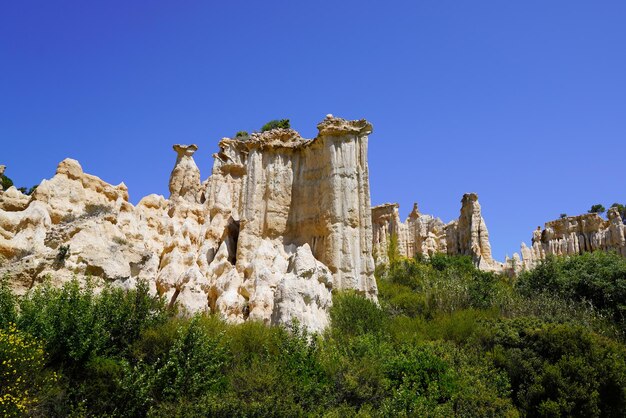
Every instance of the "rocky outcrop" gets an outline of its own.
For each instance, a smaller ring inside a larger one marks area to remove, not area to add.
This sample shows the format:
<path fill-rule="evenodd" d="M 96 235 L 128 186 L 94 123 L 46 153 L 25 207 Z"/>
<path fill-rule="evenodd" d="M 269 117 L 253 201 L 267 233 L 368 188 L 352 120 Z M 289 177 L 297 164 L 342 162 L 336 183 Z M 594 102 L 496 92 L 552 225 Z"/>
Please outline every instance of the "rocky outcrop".
<path fill-rule="evenodd" d="M 173 170 L 170 177 L 169 189 L 170 193 L 170 200 L 181 198 L 193 203 L 202 203 L 204 198 L 201 192 L 201 188 L 200 171 L 193 158 L 193 154 L 197 151 L 198 147 L 195 145 L 185 145 L 177 144 L 172 147 L 177 154 L 177 159 Z"/>
<path fill-rule="evenodd" d="M 596 251 L 614 251 L 626 257 L 626 227 L 617 208 L 609 208 L 608 213 L 608 220 L 604 219 L 596 213 L 590 213 L 577 216 L 566 217 L 548 222 L 543 230 L 539 227 L 533 232 L 531 248 L 522 242 L 521 250 L 523 267 L 528 269 L 534 267 L 540 260 L 544 259 L 549 255 L 573 255 Z"/>
<path fill-rule="evenodd" d="M 398 204 L 385 204 L 372 208 L 373 240 L 373 252 L 377 264 L 383 264 L 389 262 L 387 253 L 391 237 L 396 236 L 399 256 L 412 257 L 419 254 L 428 257 L 436 253 L 443 253 L 451 255 L 470 255 L 478 268 L 488 271 L 501 271 L 505 268 L 503 264 L 493 260 L 487 227 L 481 213 L 481 208 L 476 193 L 468 193 L 462 197 L 460 215 L 458 219 L 445 224 L 438 218 L 420 213 L 416 204 L 406 221 L 402 223 L 399 216 Z"/>
<path fill-rule="evenodd" d="M 0 165 L 0 179 L 3 176 L 5 171 L 6 167 L 5 165 Z M 3 191 L 3 185 L 1 181 L 0 184 L 0 191 Z"/>
<path fill-rule="evenodd" d="M 347 121 L 329 116 L 318 125 L 319 135 L 313 140 L 304 139 L 294 130 L 280 129 L 253 134 L 246 140 L 227 138 L 220 141 L 211 176 L 203 183 L 193 157 L 196 146 L 174 145 L 177 157 L 169 185 L 170 199 L 155 195 L 146 196 L 135 206 L 129 202 L 125 184 L 114 186 L 84 172 L 77 161 L 67 159 L 60 163 L 53 178 L 42 182 L 30 197 L 12 188 L 0 194 L 0 274 L 9 273 L 17 291 L 25 291 L 48 276 L 57 285 L 76 276 L 88 275 L 97 281 L 131 288 L 139 280 L 146 279 L 155 291 L 189 312 L 206 311 L 217 312 L 233 323 L 252 319 L 272 323 L 288 323 L 295 319 L 315 332 L 326 327 L 332 289 L 353 289 L 375 300 L 377 293 L 373 272 L 372 243 L 367 145 L 371 125 L 365 121 Z"/>

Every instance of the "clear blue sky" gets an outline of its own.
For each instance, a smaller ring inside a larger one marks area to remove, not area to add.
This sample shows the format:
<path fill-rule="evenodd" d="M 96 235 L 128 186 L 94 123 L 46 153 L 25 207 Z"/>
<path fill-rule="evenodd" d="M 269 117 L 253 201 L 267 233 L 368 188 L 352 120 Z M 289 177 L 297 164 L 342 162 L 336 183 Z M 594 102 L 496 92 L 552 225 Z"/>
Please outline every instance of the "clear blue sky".
<path fill-rule="evenodd" d="M 244 130 L 253 131 L 272 118 L 288 118 L 304 136 L 314 137 L 316 123 L 329 113 L 348 118 L 368 118 L 376 129 L 370 138 L 370 166 L 372 203 L 399 202 L 403 218 L 416 200 L 424 213 L 432 213 L 447 221 L 457 217 L 463 192 L 478 192 L 497 258 L 518 250 L 521 240 L 529 241 L 532 229 L 562 213 L 581 214 L 595 203 L 626 202 L 626 1 L 614 1 L 346 1 L 32 1 L 2 1 L 0 17 L 0 159 L 17 185 L 30 186 L 52 176 L 58 162 L 67 156 L 78 159 L 86 171 L 113 183 L 126 182 L 133 202 L 150 193 L 167 194 L 167 183 L 175 158 L 172 143 L 198 143 L 197 163 L 206 179 L 219 138 Z"/>

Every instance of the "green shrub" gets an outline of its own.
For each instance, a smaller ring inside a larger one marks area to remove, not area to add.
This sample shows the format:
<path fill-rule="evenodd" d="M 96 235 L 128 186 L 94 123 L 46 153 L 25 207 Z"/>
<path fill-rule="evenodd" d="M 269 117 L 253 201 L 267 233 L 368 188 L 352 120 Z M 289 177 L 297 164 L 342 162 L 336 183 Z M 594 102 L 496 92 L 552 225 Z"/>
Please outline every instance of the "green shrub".
<path fill-rule="evenodd" d="M 607 315 L 623 327 L 626 322 L 626 259 L 614 253 L 598 251 L 580 255 L 565 257 L 549 257 L 534 269 L 526 272 L 521 275 L 518 282 L 518 287 L 522 294 L 529 297 L 539 293 L 545 293 L 554 295 L 579 302 L 590 303 L 597 309 Z"/>
<path fill-rule="evenodd" d="M 440 313 L 448 313 L 469 308 L 489 309 L 506 303 L 512 291 L 505 277 L 477 270 L 468 256 L 455 257 L 436 253 L 429 260 L 421 259 L 416 260 L 401 258 L 394 262 L 384 271 L 379 271 L 378 280 L 381 304 L 392 315 L 422 316 L 432 318 Z"/>
<path fill-rule="evenodd" d="M 237 139 L 245 140 L 249 138 L 249 133 L 246 131 L 238 131 L 235 136 L 236 140 Z"/>
<path fill-rule="evenodd" d="M 18 329 L 15 324 L 7 324 L 7 326 L 0 329 L 0 413 L 4 416 L 21 416 L 34 411 L 41 402 L 41 397 L 47 388 L 56 381 L 56 375 L 45 370 L 45 356 L 42 343 L 28 334 Z"/>
<path fill-rule="evenodd" d="M 2 189 L 5 190 L 6 190 L 12 186 L 14 184 L 12 180 L 8 177 L 3 174 L 4 175 L 0 176 L 0 180 L 2 185 Z"/>
<path fill-rule="evenodd" d="M 97 297 L 89 283 L 83 289 L 75 279 L 59 288 L 54 288 L 48 283 L 34 289 L 20 300 L 20 314 L 17 322 L 19 327 L 46 342 L 46 350 L 49 354 L 53 364 L 59 363 L 69 366 L 76 366 L 77 370 L 93 355 L 111 354 L 116 355 L 125 353 L 132 343 L 138 339 L 142 330 L 165 321 L 167 315 L 163 300 L 150 296 L 146 283 L 140 282 L 136 290 L 126 291 L 121 289 L 105 288 Z"/>
<path fill-rule="evenodd" d="M 374 302 L 352 292 L 347 291 L 345 292 L 339 292 L 333 295 L 333 305 L 330 310 L 330 318 L 333 330 L 339 336 L 356 336 L 369 333 L 374 334 L 379 334 L 383 332 L 384 324 L 384 317 L 383 312 Z"/>
<path fill-rule="evenodd" d="M 179 328 L 177 337 L 167 356 L 167 362 L 157 371 L 155 379 L 155 391 L 160 394 L 160 398 L 166 400 L 172 400 L 182 395 L 190 399 L 194 399 L 205 393 L 213 391 L 220 391 L 226 383 L 224 373 L 228 358 L 226 350 L 220 343 L 222 335 L 214 336 L 208 335 L 200 324 L 198 318 L 194 318 L 187 326 Z"/>
<path fill-rule="evenodd" d="M 588 212 L 589 213 L 594 213 L 601 214 L 605 212 L 606 211 L 605 207 L 601 204 L 594 204 L 596 205 L 592 205 L 592 206 Z"/>
<path fill-rule="evenodd" d="M 275 129 L 287 129 L 291 128 L 289 119 L 283 119 L 279 120 L 272 120 L 263 125 L 261 129 L 261 132 L 269 131 Z"/>
<path fill-rule="evenodd" d="M 56 260 L 59 263 L 63 263 L 65 259 L 69 256 L 70 247 L 69 244 L 67 245 L 60 245 L 57 253 Z"/>
<path fill-rule="evenodd" d="M 0 328 L 4 328 L 11 324 L 17 323 L 17 299 L 13 293 L 9 285 L 9 275 L 4 275 L 0 280 Z"/>
<path fill-rule="evenodd" d="M 511 380 L 514 402 L 530 416 L 621 416 L 626 408 L 626 352 L 624 346 L 579 327 L 568 325 L 546 324 L 533 318 L 486 323 L 486 344 L 496 365 L 506 371 Z"/>

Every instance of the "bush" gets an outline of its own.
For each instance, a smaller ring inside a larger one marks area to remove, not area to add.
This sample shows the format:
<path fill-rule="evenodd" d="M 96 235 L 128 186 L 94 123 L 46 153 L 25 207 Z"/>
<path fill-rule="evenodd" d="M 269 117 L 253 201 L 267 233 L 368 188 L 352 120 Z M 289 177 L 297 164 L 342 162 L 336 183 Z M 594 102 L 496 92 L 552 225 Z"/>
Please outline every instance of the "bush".
<path fill-rule="evenodd" d="M 511 290 L 506 278 L 490 273 L 481 271 L 475 268 L 470 257 L 455 257 L 436 253 L 428 260 L 399 259 L 390 265 L 386 271 L 379 271 L 379 287 L 381 304 L 391 315 L 405 315 L 412 316 L 421 315 L 427 318 L 432 318 L 441 313 L 471 308 L 487 309 L 505 302 Z"/>
<path fill-rule="evenodd" d="M 45 357 L 42 343 L 28 334 L 18 330 L 15 324 L 7 324 L 6 328 L 0 328 L 0 412 L 4 416 L 19 416 L 33 410 L 41 401 L 40 397 L 47 388 L 56 381 L 56 374 L 44 371 Z"/>
<path fill-rule="evenodd" d="M 249 137 L 249 133 L 246 131 L 238 131 L 235 136 L 236 139 L 245 140 L 247 140 Z"/>
<path fill-rule="evenodd" d="M 384 316 L 382 310 L 373 302 L 364 297 L 351 292 L 347 291 L 345 292 L 339 292 L 333 295 L 333 305 L 330 310 L 330 318 L 333 330 L 339 338 L 346 336 L 355 336 L 367 334 L 379 334 L 383 332 L 384 322 Z"/>
<path fill-rule="evenodd" d="M 82 288 L 76 280 L 54 290 L 48 283 L 18 298 L 11 291 L 6 280 L 0 286 L 0 356 L 24 355 L 35 362 L 16 361 L 36 393 L 19 389 L 10 401 L 19 400 L 23 414 L 42 416 L 444 416 L 622 416 L 626 406 L 626 348 L 621 341 L 596 334 L 624 336 L 611 331 L 608 312 L 620 312 L 623 260 L 611 254 L 595 253 L 584 257 L 550 260 L 512 286 L 507 278 L 478 271 L 468 258 L 437 255 L 426 261 L 399 258 L 388 267 L 377 269 L 380 306 L 352 291 L 335 293 L 330 314 L 331 326 L 321 335 L 310 335 L 296 323 L 288 327 L 249 322 L 238 325 L 227 324 L 215 316 L 173 317 L 166 310 L 162 299 L 151 297 L 144 282 L 131 292 L 105 286 L 98 295 L 88 285 Z M 24 340 L 28 346 L 50 349 L 50 357 L 29 348 L 19 351 L 1 348 Z M 608 296 L 601 309 L 589 300 L 600 295 Z M 52 372 L 59 374 L 56 380 L 36 381 Z M 4 396 L 5 382 L 0 379 L 0 395 Z"/>
<path fill-rule="evenodd" d="M 0 329 L 9 326 L 17 321 L 17 299 L 13 293 L 9 285 L 9 275 L 4 275 L 0 280 Z"/>
<path fill-rule="evenodd" d="M 4 175 L 0 176 L 0 180 L 2 185 L 2 189 L 5 190 L 6 190 L 12 186 L 14 184 L 12 180 L 8 177 L 3 174 Z"/>
<path fill-rule="evenodd" d="M 496 365 L 506 371 L 511 380 L 514 402 L 530 416 L 621 416 L 626 408 L 626 350 L 619 344 L 575 326 L 568 325 L 546 324 L 534 319 L 521 319 L 492 322 L 486 326 L 489 336 L 486 343 Z"/>
<path fill-rule="evenodd" d="M 177 337 L 166 358 L 168 359 L 163 366 L 157 372 L 155 378 L 155 390 L 159 395 L 157 399 L 166 400 L 173 400 L 182 395 L 190 399 L 194 399 L 205 393 L 222 390 L 226 382 L 224 374 L 228 358 L 226 350 L 220 343 L 223 334 L 215 336 L 210 335 L 203 329 L 197 316 L 187 326 L 179 328 Z"/>
<path fill-rule="evenodd" d="M 601 312 L 605 314 L 622 327 L 626 325 L 626 260 L 617 254 L 598 251 L 569 257 L 549 257 L 533 270 L 525 272 L 519 277 L 518 288 L 523 295 L 530 297 L 539 293 L 545 293 L 582 303 L 589 303 Z"/>
<path fill-rule="evenodd" d="M 272 120 L 263 125 L 260 132 L 264 132 L 269 131 L 275 129 L 287 129 L 291 128 L 289 119 L 283 119 L 279 120 Z"/>
<path fill-rule="evenodd" d="M 592 205 L 592 206 L 588 212 L 589 213 L 594 213 L 601 214 L 605 212 L 606 211 L 605 207 L 601 204 L 594 204 L 596 205 Z"/>
<path fill-rule="evenodd" d="M 97 297 L 89 283 L 83 289 L 76 278 L 56 290 L 48 282 L 30 292 L 20 301 L 19 327 L 46 342 L 46 350 L 50 355 L 52 363 L 75 367 L 77 372 L 92 355 L 119 355 L 125 353 L 134 341 L 138 339 L 142 330 L 163 322 L 167 316 L 163 300 L 150 296 L 146 282 L 140 282 L 136 290 L 126 292 L 122 289 L 106 288 Z"/>

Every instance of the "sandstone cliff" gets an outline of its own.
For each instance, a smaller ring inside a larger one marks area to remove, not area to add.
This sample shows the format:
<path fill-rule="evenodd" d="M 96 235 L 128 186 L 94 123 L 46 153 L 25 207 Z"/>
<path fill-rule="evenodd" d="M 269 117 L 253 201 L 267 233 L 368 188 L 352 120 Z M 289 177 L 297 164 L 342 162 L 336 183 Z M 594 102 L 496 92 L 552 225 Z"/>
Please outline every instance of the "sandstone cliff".
<path fill-rule="evenodd" d="M 332 289 L 353 289 L 373 299 L 377 296 L 372 253 L 372 232 L 367 151 L 368 135 L 373 128 L 367 121 L 347 121 L 330 115 L 318 125 L 319 135 L 313 140 L 304 139 L 294 130 L 280 129 L 253 135 L 247 140 L 225 138 L 219 144 L 211 176 L 203 183 L 193 157 L 196 146 L 174 145 L 178 157 L 169 182 L 170 198 L 150 194 L 135 206 L 129 203 L 126 185 L 114 186 L 84 172 L 77 161 L 67 159 L 60 163 L 53 178 L 42 182 L 32 196 L 25 196 L 13 187 L 0 193 L 0 274 L 10 274 L 15 288 L 23 292 L 48 276 L 57 284 L 76 276 L 88 275 L 101 282 L 132 288 L 140 278 L 147 280 L 155 292 L 191 312 L 212 311 L 235 323 L 254 318 L 269 323 L 288 323 L 295 318 L 311 330 L 318 331 L 327 325 Z"/>
<path fill-rule="evenodd" d="M 571 255 L 600 250 L 605 251 L 614 251 L 626 257 L 626 228 L 617 208 L 609 208 L 608 213 L 608 221 L 594 213 L 568 217 L 547 222 L 543 230 L 539 227 L 533 232 L 531 248 L 523 242 L 521 247 L 522 261 L 524 268 L 531 268 L 548 255 Z"/>
<path fill-rule="evenodd" d="M 445 224 L 438 218 L 420 213 L 416 204 L 405 222 L 401 222 L 398 210 L 399 204 L 385 204 L 372 208 L 373 240 L 373 253 L 377 264 L 383 264 L 388 262 L 387 250 L 389 246 L 390 236 L 396 236 L 399 254 L 405 257 L 413 257 L 418 254 L 428 257 L 435 253 L 443 253 L 451 255 L 470 255 L 478 268 L 488 271 L 504 271 L 504 265 L 492 259 L 488 230 L 481 214 L 481 208 L 476 193 L 468 193 L 462 197 L 460 215 L 458 219 Z"/>

